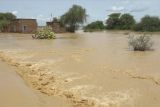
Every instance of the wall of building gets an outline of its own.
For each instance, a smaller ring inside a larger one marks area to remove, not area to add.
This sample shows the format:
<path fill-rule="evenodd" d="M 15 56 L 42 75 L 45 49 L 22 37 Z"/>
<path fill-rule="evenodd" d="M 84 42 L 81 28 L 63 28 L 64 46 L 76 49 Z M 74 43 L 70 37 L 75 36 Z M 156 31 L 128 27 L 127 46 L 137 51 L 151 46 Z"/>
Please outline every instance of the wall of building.
<path fill-rule="evenodd" d="M 47 26 L 50 26 L 52 28 L 53 32 L 58 33 L 63 33 L 67 32 L 65 27 L 62 27 L 59 22 L 47 22 Z"/>
<path fill-rule="evenodd" d="M 8 25 L 8 26 L 5 32 L 9 32 L 20 33 L 35 33 L 37 29 L 37 23 L 36 19 L 17 19 L 13 21 Z"/>

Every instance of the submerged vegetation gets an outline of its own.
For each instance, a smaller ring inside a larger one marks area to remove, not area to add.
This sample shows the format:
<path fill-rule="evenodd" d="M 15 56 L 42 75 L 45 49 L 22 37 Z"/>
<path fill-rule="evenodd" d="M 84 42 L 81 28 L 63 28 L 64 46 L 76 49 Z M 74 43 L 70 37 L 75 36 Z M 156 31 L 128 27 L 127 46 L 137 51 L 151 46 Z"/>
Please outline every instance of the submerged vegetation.
<path fill-rule="evenodd" d="M 55 39 L 56 38 L 55 34 L 50 27 L 47 27 L 43 28 L 43 29 L 36 32 L 34 36 L 31 36 L 35 39 Z"/>
<path fill-rule="evenodd" d="M 142 51 L 151 50 L 152 44 L 153 46 L 153 40 L 152 42 L 151 37 L 144 34 L 140 36 L 129 36 L 129 40 L 128 43 L 131 48 L 135 51 Z"/>

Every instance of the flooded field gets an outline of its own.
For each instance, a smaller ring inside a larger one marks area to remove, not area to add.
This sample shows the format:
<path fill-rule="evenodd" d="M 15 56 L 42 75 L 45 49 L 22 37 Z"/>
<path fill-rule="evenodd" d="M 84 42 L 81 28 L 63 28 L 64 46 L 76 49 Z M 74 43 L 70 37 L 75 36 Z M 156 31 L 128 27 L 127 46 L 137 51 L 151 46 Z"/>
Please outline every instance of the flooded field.
<path fill-rule="evenodd" d="M 125 32 L 120 32 L 118 31 L 114 32 L 109 31 L 105 32 L 88 33 L 78 32 L 75 34 L 58 34 L 57 39 L 53 40 L 36 40 L 32 39 L 30 34 L 0 34 L 0 56 L 1 60 L 16 68 L 17 73 L 25 80 L 30 87 L 51 97 L 56 96 L 67 99 L 68 103 L 75 107 L 160 107 L 160 39 L 160 34 L 154 34 L 152 35 L 154 43 L 153 51 L 139 52 L 135 52 L 131 51 L 128 47 L 128 35 L 125 35 Z"/>

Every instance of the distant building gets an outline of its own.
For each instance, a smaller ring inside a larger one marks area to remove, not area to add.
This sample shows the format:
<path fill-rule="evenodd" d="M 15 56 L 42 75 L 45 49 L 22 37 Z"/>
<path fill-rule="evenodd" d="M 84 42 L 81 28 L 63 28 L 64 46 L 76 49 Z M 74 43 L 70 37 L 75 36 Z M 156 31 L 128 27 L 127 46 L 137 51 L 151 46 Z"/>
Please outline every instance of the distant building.
<path fill-rule="evenodd" d="M 46 25 L 51 27 L 54 32 L 57 33 L 65 33 L 66 32 L 66 28 L 62 26 L 61 26 L 60 22 L 56 19 L 54 19 L 54 20 L 50 22 L 46 22 Z"/>
<path fill-rule="evenodd" d="M 37 29 L 37 23 L 36 19 L 16 19 L 14 20 L 5 28 L 4 32 L 8 32 L 19 33 L 35 33 Z"/>

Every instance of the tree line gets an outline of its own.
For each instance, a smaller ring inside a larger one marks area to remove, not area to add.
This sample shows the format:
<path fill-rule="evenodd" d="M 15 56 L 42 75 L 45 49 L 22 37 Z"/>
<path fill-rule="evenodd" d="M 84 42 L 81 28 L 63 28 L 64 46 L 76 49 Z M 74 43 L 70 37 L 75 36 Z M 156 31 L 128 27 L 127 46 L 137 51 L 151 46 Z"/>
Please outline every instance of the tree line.
<path fill-rule="evenodd" d="M 96 21 L 89 24 L 84 27 L 84 31 L 94 31 L 107 29 L 110 30 L 126 30 L 143 31 L 143 32 L 150 31 L 148 32 L 160 31 L 160 18 L 156 16 L 150 16 L 148 15 L 143 17 L 140 22 L 137 23 L 133 16 L 132 15 L 128 13 L 124 14 L 118 13 L 113 13 L 111 14 L 110 14 L 107 20 L 106 20 L 104 24 L 103 21 Z M 61 26 L 65 27 L 70 32 L 75 32 L 79 27 L 80 26 L 84 23 L 85 23 L 88 16 L 86 13 L 86 9 L 81 6 L 77 5 L 73 5 L 69 10 L 58 19 L 56 19 L 60 22 Z M 6 26 L 8 24 L 17 17 L 11 13 L 0 13 L 0 30 L 2 31 Z"/>
<path fill-rule="evenodd" d="M 140 22 L 137 23 L 133 15 L 132 15 L 128 13 L 123 14 L 119 13 L 111 13 L 108 18 L 105 22 L 105 24 L 104 25 L 103 21 L 96 21 L 89 24 L 83 27 L 84 31 L 94 31 L 107 29 L 110 30 L 130 30 L 146 32 L 148 31 L 151 32 L 160 31 L 160 18 L 156 16 L 151 16 L 147 15 L 142 18 Z M 78 5 L 73 5 L 65 14 L 60 17 L 60 21 L 69 31 L 74 32 L 79 26 L 85 22 L 87 17 L 86 10 L 82 7 Z"/>
<path fill-rule="evenodd" d="M 104 25 L 102 20 L 97 22 L 101 22 L 102 25 L 100 26 L 106 26 L 102 28 L 103 27 L 96 27 L 95 31 L 96 30 L 105 30 L 103 29 L 112 30 L 131 30 L 135 31 L 148 32 L 153 32 L 160 31 L 160 18 L 156 16 L 151 16 L 147 15 L 142 18 L 140 22 L 137 23 L 133 16 L 132 15 L 128 13 L 124 14 L 118 13 L 114 13 L 110 14 L 108 19 L 106 21 Z M 97 26 L 92 24 L 93 22 L 92 23 L 87 25 L 84 29 L 84 30 L 88 30 L 88 31 L 92 29 L 93 32 L 94 25 L 95 26 Z M 88 25 L 92 25 L 91 27 L 89 26 L 88 28 Z"/>

